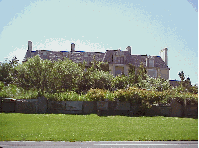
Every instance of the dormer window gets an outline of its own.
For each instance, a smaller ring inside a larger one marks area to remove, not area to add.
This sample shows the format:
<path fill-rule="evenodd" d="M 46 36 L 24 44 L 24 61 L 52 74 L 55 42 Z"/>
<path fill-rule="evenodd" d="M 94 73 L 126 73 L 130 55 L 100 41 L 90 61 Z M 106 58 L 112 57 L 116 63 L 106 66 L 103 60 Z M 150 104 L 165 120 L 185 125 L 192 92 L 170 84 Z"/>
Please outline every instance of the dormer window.
<path fill-rule="evenodd" d="M 150 56 L 146 58 L 146 66 L 149 67 L 154 67 L 154 57 Z"/>
<path fill-rule="evenodd" d="M 150 58 L 149 59 L 149 67 L 154 67 L 154 59 Z"/>

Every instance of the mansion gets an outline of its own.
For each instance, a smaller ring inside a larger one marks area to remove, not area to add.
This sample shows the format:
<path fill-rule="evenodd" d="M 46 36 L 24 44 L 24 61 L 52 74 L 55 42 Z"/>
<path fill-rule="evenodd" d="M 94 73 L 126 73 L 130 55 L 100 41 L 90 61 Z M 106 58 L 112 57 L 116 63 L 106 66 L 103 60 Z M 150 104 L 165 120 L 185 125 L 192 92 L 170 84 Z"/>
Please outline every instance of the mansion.
<path fill-rule="evenodd" d="M 35 57 L 33 56 L 39 55 L 41 59 L 45 60 L 46 59 L 54 61 L 55 60 L 67 58 L 77 63 L 85 61 L 88 63 L 92 62 L 94 55 L 96 61 L 108 62 L 109 66 L 109 72 L 115 76 L 124 73 L 122 74 L 128 75 L 128 71 L 129 67 L 128 64 L 131 64 L 135 66 L 135 67 L 139 67 L 142 62 L 146 68 L 148 76 L 156 78 L 159 77 L 169 80 L 169 72 L 170 68 L 168 68 L 168 58 L 167 54 L 168 50 L 167 48 L 162 49 L 159 54 L 160 56 L 135 55 L 131 55 L 131 47 L 129 46 L 125 49 L 127 50 L 121 51 L 120 49 L 116 50 L 108 50 L 107 49 L 105 53 L 99 52 L 91 52 L 75 51 L 75 45 L 73 42 L 71 45 L 71 51 L 56 51 L 40 50 L 32 51 L 32 42 L 28 40 L 28 49 L 25 56 L 24 61 L 24 62 L 28 60 L 28 58 Z"/>

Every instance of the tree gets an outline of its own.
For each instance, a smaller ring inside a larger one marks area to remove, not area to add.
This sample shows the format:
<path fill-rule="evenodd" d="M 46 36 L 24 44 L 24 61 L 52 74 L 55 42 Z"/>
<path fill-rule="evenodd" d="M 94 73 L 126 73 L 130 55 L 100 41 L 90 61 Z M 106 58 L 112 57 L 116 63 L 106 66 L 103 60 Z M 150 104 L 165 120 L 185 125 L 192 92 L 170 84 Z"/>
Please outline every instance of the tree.
<path fill-rule="evenodd" d="M 135 70 L 136 69 L 134 65 L 130 64 L 127 66 L 129 66 L 128 75 L 128 82 L 129 82 L 128 84 L 131 88 L 136 82 L 136 77 L 137 79 L 136 75 Z"/>
<path fill-rule="evenodd" d="M 32 88 L 35 89 L 42 91 L 44 90 L 42 86 L 42 82 L 44 78 L 45 79 L 42 74 L 43 74 L 42 70 L 44 66 L 43 63 L 43 59 L 42 61 L 38 55 L 34 57 L 29 59 L 24 63 L 20 64 L 15 68 L 16 70 L 16 76 L 15 83 L 19 86 L 25 89 L 26 90 L 28 90 Z M 50 72 L 50 69 L 49 70 Z"/>
<path fill-rule="evenodd" d="M 123 75 L 119 75 L 115 77 L 114 76 L 112 83 L 113 90 L 114 89 L 122 89 L 127 88 L 127 87 L 129 83 L 128 78 L 128 76 Z"/>
<path fill-rule="evenodd" d="M 50 80 L 53 86 L 52 88 L 51 86 L 51 90 L 62 92 L 65 91 L 70 91 L 75 90 L 77 89 L 78 81 L 79 78 L 82 73 L 82 69 L 79 67 L 77 63 L 73 62 L 74 61 L 67 59 L 62 60 L 57 60 L 59 61 L 55 62 L 51 73 L 51 80 Z"/>
<path fill-rule="evenodd" d="M 141 88 L 145 88 L 147 89 L 160 91 L 167 90 L 169 89 L 170 85 L 169 81 L 159 77 L 160 78 L 155 78 L 147 76 L 146 75 L 146 80 L 142 80 L 141 84 L 140 82 L 139 84 Z"/>
<path fill-rule="evenodd" d="M 181 80 L 181 87 L 182 85 L 182 84 L 185 78 L 184 73 L 182 70 L 181 72 L 178 73 L 180 74 L 178 74 Z"/>
<path fill-rule="evenodd" d="M 51 93 L 69 91 L 77 89 L 78 82 L 77 84 L 78 78 L 79 78 L 82 71 L 78 64 L 71 61 L 71 60 L 67 59 L 55 61 L 53 62 L 49 60 L 42 60 L 38 55 L 34 57 L 29 59 L 25 63 L 21 64 L 16 67 L 17 75 L 16 84 L 27 90 L 33 88 L 37 90 L 42 94 L 42 93 L 47 92 Z"/>
<path fill-rule="evenodd" d="M 16 56 L 12 58 L 13 59 L 8 62 L 7 61 L 3 63 L 0 63 L 0 81 L 1 81 L 6 85 L 13 83 L 13 76 L 15 72 L 14 70 L 16 69 L 14 69 L 18 64 L 19 59 L 18 61 L 16 57 Z"/>

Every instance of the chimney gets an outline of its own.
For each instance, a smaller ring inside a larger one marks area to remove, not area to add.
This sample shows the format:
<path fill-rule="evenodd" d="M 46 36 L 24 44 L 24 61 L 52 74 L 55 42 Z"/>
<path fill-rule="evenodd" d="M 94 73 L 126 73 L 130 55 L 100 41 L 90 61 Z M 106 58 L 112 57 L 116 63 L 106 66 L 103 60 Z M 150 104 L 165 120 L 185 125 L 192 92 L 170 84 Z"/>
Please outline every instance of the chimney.
<path fill-rule="evenodd" d="M 128 52 L 129 50 L 130 56 L 131 54 L 131 47 L 129 45 L 126 49 Z"/>
<path fill-rule="evenodd" d="M 30 41 L 28 41 L 28 51 L 30 51 L 31 53 L 32 49 L 32 42 Z"/>
<path fill-rule="evenodd" d="M 168 55 L 167 54 L 168 48 L 163 48 L 165 49 L 162 49 L 159 53 L 160 56 L 167 66 L 168 66 Z"/>
<path fill-rule="evenodd" d="M 73 43 L 71 43 L 71 52 L 75 52 L 75 44 Z"/>

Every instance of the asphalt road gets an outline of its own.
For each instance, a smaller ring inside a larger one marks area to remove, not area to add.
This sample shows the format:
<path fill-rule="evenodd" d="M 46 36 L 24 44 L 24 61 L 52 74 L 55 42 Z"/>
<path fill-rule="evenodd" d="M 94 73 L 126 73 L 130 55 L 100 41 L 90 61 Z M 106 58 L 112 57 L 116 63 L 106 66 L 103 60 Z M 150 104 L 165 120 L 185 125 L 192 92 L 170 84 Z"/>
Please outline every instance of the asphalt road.
<path fill-rule="evenodd" d="M 198 141 L 125 141 L 99 141 L 75 142 L 64 142 L 66 141 L 60 142 L 42 141 L 38 142 L 30 141 L 0 141 L 0 148 L 28 148 L 32 147 L 45 148 L 64 148 L 62 147 L 69 148 L 197 148 L 198 146 Z"/>

